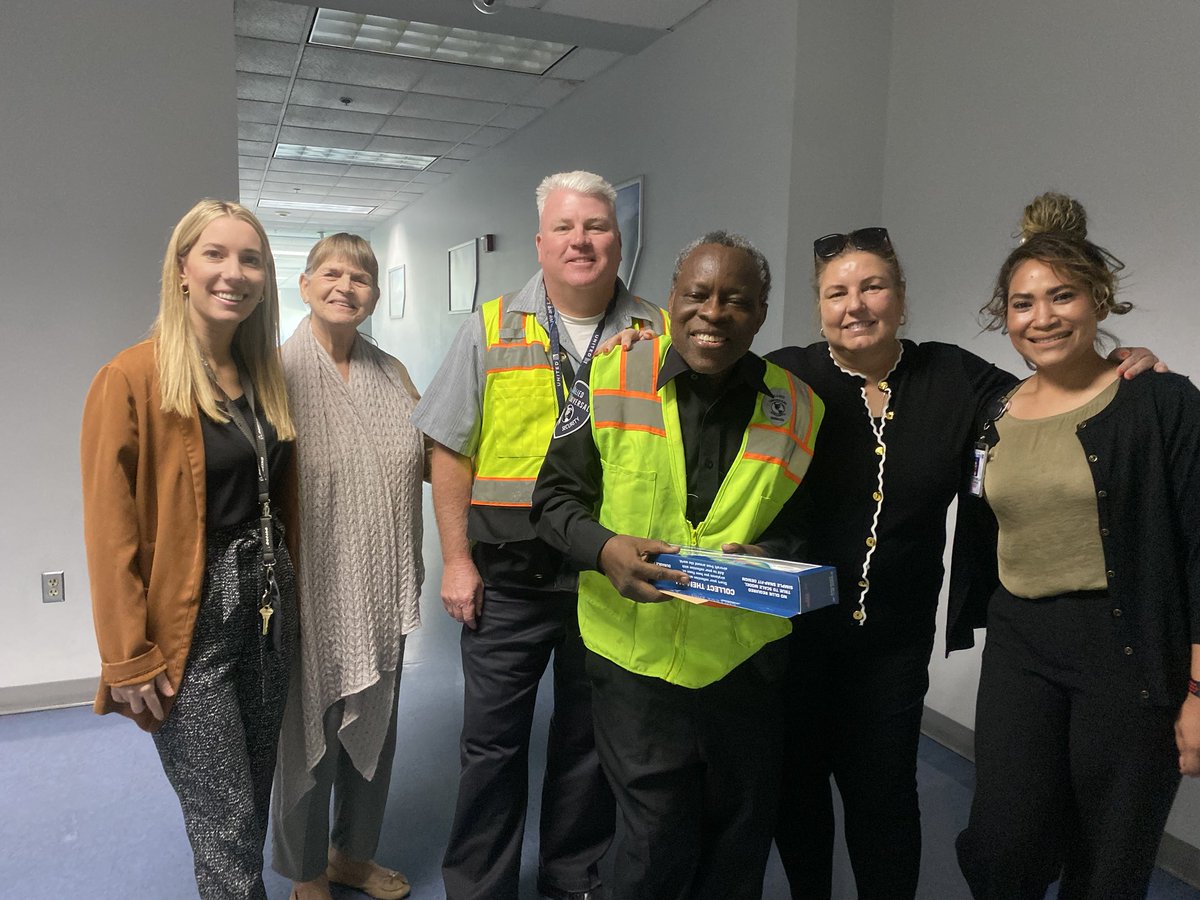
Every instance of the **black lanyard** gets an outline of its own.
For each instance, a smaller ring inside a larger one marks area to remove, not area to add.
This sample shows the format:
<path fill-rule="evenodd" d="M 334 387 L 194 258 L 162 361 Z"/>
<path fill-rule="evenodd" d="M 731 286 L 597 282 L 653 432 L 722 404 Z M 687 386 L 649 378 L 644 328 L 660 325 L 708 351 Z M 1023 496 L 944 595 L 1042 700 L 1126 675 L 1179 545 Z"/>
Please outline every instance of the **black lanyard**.
<path fill-rule="evenodd" d="M 555 310 L 548 296 L 546 297 L 547 329 L 550 341 L 550 357 L 554 375 L 556 398 L 560 415 L 565 404 L 564 381 L 562 373 L 561 346 Z M 616 295 L 607 307 L 604 315 L 596 328 L 580 361 L 580 368 L 587 364 L 593 355 L 609 318 L 615 306 Z"/>
<path fill-rule="evenodd" d="M 281 629 L 273 625 L 271 620 L 276 611 L 276 602 L 279 598 L 279 591 L 275 576 L 274 535 L 269 490 L 269 474 L 267 450 L 261 419 L 256 406 L 253 382 L 239 365 L 239 381 L 254 420 L 254 430 L 250 428 L 242 412 L 233 401 L 227 401 L 227 411 L 235 425 L 256 452 L 258 484 L 258 502 L 260 506 L 260 519 L 259 524 L 263 550 L 264 588 L 259 610 L 262 621 L 262 636 L 271 635 L 274 648 L 278 650 L 281 645 Z"/>

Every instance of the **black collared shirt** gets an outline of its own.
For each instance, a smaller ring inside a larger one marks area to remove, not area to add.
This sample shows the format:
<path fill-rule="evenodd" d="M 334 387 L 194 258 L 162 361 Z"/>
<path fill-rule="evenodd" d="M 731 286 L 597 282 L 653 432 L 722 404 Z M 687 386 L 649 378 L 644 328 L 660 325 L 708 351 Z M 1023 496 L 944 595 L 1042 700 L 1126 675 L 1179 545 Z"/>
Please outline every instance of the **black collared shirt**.
<path fill-rule="evenodd" d="M 753 353 L 747 353 L 720 379 L 694 372 L 672 346 L 659 369 L 657 389 L 674 379 L 680 427 L 684 445 L 688 520 L 697 525 L 706 517 L 721 484 L 737 456 L 746 429 L 761 394 L 769 394 L 764 379 L 767 364 Z M 555 433 L 533 494 L 533 515 L 539 536 L 568 556 L 581 569 L 596 569 L 600 549 L 614 533 L 601 525 L 594 518 L 603 490 L 600 458 L 589 427 L 580 427 L 566 434 Z M 577 381 L 588 383 L 591 365 L 581 368 Z"/>

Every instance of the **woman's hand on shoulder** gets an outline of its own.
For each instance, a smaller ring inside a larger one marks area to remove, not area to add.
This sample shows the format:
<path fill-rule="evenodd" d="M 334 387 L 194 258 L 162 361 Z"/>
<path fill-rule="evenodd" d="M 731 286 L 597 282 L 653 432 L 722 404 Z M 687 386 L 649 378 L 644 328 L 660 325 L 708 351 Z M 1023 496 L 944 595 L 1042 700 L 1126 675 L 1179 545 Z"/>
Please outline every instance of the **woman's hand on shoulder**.
<path fill-rule="evenodd" d="M 129 705 L 131 713 L 139 714 L 147 708 L 157 720 L 162 721 L 165 715 L 160 695 L 165 698 L 174 696 L 176 691 L 164 672 L 160 672 L 154 679 L 140 684 L 110 687 L 110 695 L 115 702 Z"/>
<path fill-rule="evenodd" d="M 1200 697 L 1189 693 L 1183 703 L 1175 724 L 1176 741 L 1179 752 L 1179 765 L 1181 774 L 1194 777 L 1200 777 Z"/>
<path fill-rule="evenodd" d="M 1110 353 L 1109 360 L 1119 362 L 1117 373 L 1125 379 L 1131 379 L 1151 369 L 1156 372 L 1165 373 L 1170 371 L 1166 363 L 1161 360 L 1150 349 L 1143 347 L 1133 347 L 1129 348 L 1117 348 Z"/>

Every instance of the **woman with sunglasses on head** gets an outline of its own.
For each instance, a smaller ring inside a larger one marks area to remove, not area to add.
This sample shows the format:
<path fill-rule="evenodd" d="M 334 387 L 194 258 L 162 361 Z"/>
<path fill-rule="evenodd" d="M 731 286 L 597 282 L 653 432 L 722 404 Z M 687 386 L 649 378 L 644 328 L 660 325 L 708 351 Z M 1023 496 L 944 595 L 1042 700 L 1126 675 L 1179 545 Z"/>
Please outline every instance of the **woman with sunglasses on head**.
<path fill-rule="evenodd" d="M 789 754 L 776 841 L 795 899 L 831 897 L 834 820 L 830 776 L 836 781 L 843 805 L 845 837 L 860 899 L 915 897 L 919 873 L 921 834 L 916 778 L 918 744 L 943 566 L 946 514 L 951 500 L 966 493 L 977 416 L 984 403 L 1016 382 L 1014 377 L 955 345 L 898 338 L 906 317 L 906 283 L 886 229 L 878 227 L 825 236 L 814 241 L 815 281 L 823 342 L 778 350 L 766 357 L 801 376 L 826 403 L 826 417 L 805 485 L 815 517 L 796 558 L 837 566 L 841 603 L 794 620 Z M 1124 364 L 1130 376 L 1157 361 L 1139 353 Z M 973 515 L 977 506 L 960 502 L 959 522 Z"/>
<path fill-rule="evenodd" d="M 1035 373 L 1015 388 L 984 432 L 982 493 L 998 521 L 997 554 L 1000 585 L 988 603 L 963 610 L 957 591 L 950 596 L 953 619 L 988 627 L 976 712 L 976 791 L 968 826 L 958 839 L 959 862 L 975 898 L 1039 899 L 1061 874 L 1060 898 L 1144 898 L 1161 836 L 1182 774 L 1200 776 L 1200 424 L 1200 392 L 1180 375 L 1155 375 L 1127 383 L 1096 349 L 1100 323 L 1132 308 L 1114 297 L 1120 261 L 1087 239 L 1083 206 L 1063 195 L 1045 194 L 1026 208 L 1022 242 L 1003 263 L 992 300 L 982 309 L 989 329 L 1004 330 Z"/>
<path fill-rule="evenodd" d="M 102 665 L 96 712 L 121 712 L 152 733 L 165 773 L 179 798 L 193 854 L 198 891 L 205 900 L 265 900 L 262 857 L 275 755 L 297 627 L 292 566 L 277 516 L 295 517 L 293 430 L 277 348 L 278 305 L 273 263 L 266 235 L 253 213 L 235 203 L 204 199 L 179 220 L 169 241 L 163 265 L 159 313 L 150 338 L 118 354 L 96 376 L 85 402 L 81 439 L 84 527 L 96 631 Z"/>

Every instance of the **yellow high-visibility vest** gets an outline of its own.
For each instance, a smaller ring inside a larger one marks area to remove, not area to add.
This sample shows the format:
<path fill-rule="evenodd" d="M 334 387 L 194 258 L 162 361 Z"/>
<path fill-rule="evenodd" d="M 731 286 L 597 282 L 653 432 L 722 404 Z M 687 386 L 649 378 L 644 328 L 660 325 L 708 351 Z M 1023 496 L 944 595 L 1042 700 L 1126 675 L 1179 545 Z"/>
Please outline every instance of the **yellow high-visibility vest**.
<path fill-rule="evenodd" d="M 655 391 L 656 377 L 671 341 L 665 337 L 593 360 L 590 379 L 590 428 L 603 465 L 603 494 L 598 515 L 601 524 L 617 533 L 715 549 L 727 542 L 754 543 L 792 495 L 807 471 L 824 406 L 807 384 L 769 361 L 763 378 L 772 395 L 759 397 L 739 450 L 704 521 L 694 525 L 686 519 L 686 472 L 674 381 Z M 638 603 L 621 596 L 603 574 L 592 570 L 580 574 L 579 621 L 584 642 L 593 651 L 628 670 L 694 689 L 719 680 L 765 645 L 790 633 L 790 620 L 747 610 L 696 605 L 675 598 L 662 603 Z"/>
<path fill-rule="evenodd" d="M 477 507 L 529 508 L 536 479 L 547 450 L 559 412 L 551 360 L 549 334 L 532 312 L 506 311 L 503 296 L 486 303 L 481 308 L 486 338 L 485 355 L 486 376 L 482 405 L 483 428 L 474 462 L 476 468 L 470 503 Z M 635 323 L 666 332 L 665 314 L 660 313 L 658 322 L 635 319 Z"/>

